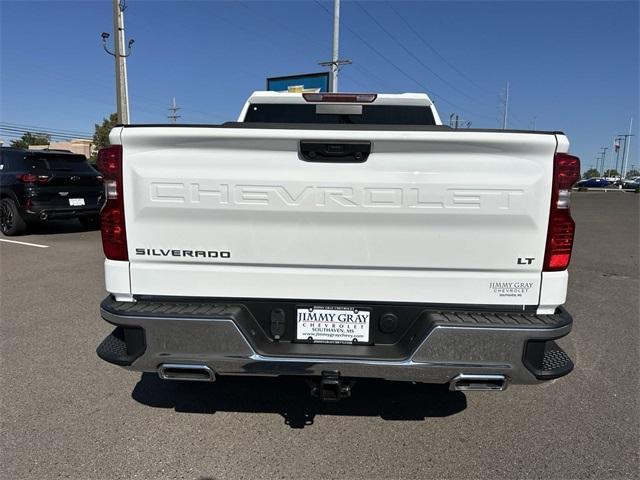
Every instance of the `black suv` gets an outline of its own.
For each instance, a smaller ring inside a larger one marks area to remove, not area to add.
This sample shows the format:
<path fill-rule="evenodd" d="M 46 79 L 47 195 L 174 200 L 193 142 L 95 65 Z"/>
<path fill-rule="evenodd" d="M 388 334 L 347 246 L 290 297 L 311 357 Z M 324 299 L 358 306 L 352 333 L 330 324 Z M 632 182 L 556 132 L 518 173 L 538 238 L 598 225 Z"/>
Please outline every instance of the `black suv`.
<path fill-rule="evenodd" d="M 29 223 L 38 221 L 43 222 L 51 219 L 78 218 L 84 227 L 97 226 L 104 195 L 102 176 L 88 162 L 85 156 L 61 150 L 25 150 L 2 147 L 0 151 L 0 231 L 7 236 L 18 235 L 26 231 Z"/>

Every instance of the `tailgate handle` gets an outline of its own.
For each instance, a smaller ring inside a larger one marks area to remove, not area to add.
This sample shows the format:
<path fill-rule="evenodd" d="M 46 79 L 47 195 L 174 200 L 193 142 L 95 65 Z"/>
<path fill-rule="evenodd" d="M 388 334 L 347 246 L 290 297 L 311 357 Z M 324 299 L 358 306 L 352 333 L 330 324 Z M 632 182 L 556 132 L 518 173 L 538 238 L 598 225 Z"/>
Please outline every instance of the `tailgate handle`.
<path fill-rule="evenodd" d="M 362 163 L 366 161 L 371 151 L 371 142 L 367 141 L 343 141 L 301 140 L 299 146 L 300 154 L 303 160 L 311 162 L 351 163 Z"/>

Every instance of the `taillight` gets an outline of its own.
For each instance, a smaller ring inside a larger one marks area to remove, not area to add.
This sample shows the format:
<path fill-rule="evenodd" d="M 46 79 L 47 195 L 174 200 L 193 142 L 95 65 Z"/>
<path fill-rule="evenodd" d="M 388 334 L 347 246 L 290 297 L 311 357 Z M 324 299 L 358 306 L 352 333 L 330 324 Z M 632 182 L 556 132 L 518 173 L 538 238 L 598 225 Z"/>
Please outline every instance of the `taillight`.
<path fill-rule="evenodd" d="M 545 257 L 543 271 L 554 271 L 565 270 L 569 264 L 572 251 L 575 229 L 575 224 L 570 213 L 570 190 L 573 184 L 580 179 L 580 161 L 578 157 L 562 153 L 557 153 L 554 158 L 552 191 Z"/>
<path fill-rule="evenodd" d="M 100 214 L 101 220 L 101 230 L 104 254 L 108 259 L 117 260 L 128 260 L 125 224 L 122 179 L 122 148 L 119 144 L 99 150 L 97 161 L 98 168 L 103 175 L 105 188 L 106 202 Z"/>
<path fill-rule="evenodd" d="M 377 94 L 363 94 L 341 93 L 303 93 L 303 98 L 308 102 L 335 102 L 358 103 L 371 103 L 377 98 Z"/>
<path fill-rule="evenodd" d="M 18 176 L 18 178 L 21 182 L 26 183 L 46 183 L 49 181 L 50 177 L 47 175 L 24 174 L 23 174 Z"/>

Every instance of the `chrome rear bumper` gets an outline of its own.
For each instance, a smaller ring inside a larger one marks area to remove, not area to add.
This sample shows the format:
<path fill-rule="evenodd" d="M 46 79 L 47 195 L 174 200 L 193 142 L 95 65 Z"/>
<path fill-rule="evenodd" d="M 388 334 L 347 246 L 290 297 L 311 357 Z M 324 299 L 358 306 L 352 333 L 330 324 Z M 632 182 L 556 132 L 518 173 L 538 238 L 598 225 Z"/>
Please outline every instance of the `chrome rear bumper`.
<path fill-rule="evenodd" d="M 258 335 L 256 330 L 242 331 L 235 319 L 235 306 L 226 305 L 204 316 L 193 313 L 187 315 L 170 313 L 182 309 L 179 301 L 176 308 L 153 308 L 128 308 L 126 304 L 108 298 L 101 305 L 103 319 L 119 327 L 98 348 L 98 354 L 105 360 L 135 371 L 157 372 L 163 364 L 203 365 L 217 375 L 274 376 L 288 375 L 316 376 L 325 371 L 338 371 L 342 377 L 363 377 L 445 384 L 462 375 L 503 376 L 508 383 L 531 384 L 565 375 L 570 372 L 573 365 L 564 352 L 568 363 L 561 364 L 557 346 L 553 340 L 567 335 L 571 331 L 572 319 L 563 308 L 554 315 L 516 314 L 500 315 L 500 322 L 485 324 L 453 321 L 448 317 L 474 318 L 474 313 L 454 314 L 430 313 L 431 318 L 404 359 L 361 358 L 327 354 L 327 347 L 322 347 L 322 355 L 313 356 L 314 345 L 305 345 L 306 355 L 273 355 L 279 345 L 269 345 L 268 354 L 259 350 L 253 337 Z M 350 346 L 350 351 L 358 352 L 361 346 Z"/>

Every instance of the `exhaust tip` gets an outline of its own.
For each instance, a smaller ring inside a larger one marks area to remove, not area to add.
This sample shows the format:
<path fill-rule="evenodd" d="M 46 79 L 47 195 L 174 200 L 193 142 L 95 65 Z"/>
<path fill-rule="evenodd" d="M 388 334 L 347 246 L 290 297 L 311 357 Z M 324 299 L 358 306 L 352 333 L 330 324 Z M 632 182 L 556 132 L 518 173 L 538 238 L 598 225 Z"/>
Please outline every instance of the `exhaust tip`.
<path fill-rule="evenodd" d="M 214 371 L 207 366 L 200 364 L 161 364 L 158 368 L 159 377 L 164 380 L 175 380 L 198 381 L 205 381 L 212 382 L 216 380 Z"/>
<path fill-rule="evenodd" d="M 502 391 L 506 390 L 508 383 L 507 378 L 503 375 L 490 375 L 468 374 L 461 374 L 450 380 L 450 391 Z"/>
<path fill-rule="evenodd" d="M 44 220 L 43 221 L 47 219 L 48 218 L 48 214 L 45 212 L 41 212 L 39 216 L 40 220 Z"/>

